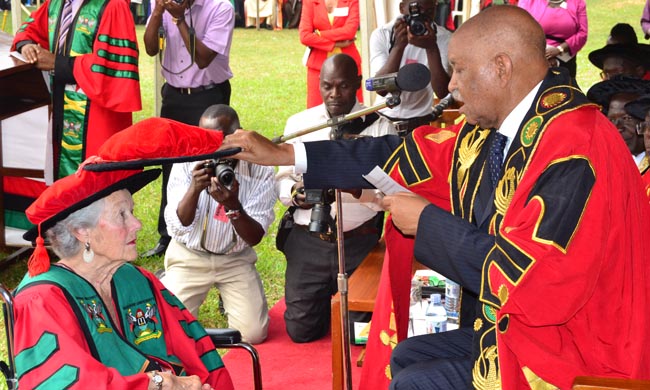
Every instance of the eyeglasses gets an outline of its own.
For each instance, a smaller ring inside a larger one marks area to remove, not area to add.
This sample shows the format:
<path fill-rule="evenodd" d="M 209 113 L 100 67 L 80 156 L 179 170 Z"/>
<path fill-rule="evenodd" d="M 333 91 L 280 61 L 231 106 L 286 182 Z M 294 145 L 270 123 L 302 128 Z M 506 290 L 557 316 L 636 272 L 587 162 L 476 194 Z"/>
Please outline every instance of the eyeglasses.
<path fill-rule="evenodd" d="M 617 127 L 621 125 L 624 126 L 629 127 L 633 127 L 638 126 L 639 122 L 638 119 L 635 118 L 630 115 L 623 115 L 615 118 L 610 118 L 610 121 Z"/>
<path fill-rule="evenodd" d="M 637 123 L 635 127 L 636 133 L 639 135 L 650 134 L 650 122 L 646 121 L 638 123 Z"/>
<path fill-rule="evenodd" d="M 600 74 L 599 74 L 602 80 L 608 80 L 612 77 L 616 75 L 624 73 L 625 72 L 621 69 L 614 69 L 606 71 L 601 71 Z"/>

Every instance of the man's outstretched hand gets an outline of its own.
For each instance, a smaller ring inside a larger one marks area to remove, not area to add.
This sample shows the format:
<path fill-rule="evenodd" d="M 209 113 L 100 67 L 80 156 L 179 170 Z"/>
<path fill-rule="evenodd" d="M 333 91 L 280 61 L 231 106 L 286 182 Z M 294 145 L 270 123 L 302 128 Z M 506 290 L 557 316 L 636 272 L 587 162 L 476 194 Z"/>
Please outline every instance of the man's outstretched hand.
<path fill-rule="evenodd" d="M 244 130 L 240 129 L 225 137 L 220 149 L 225 149 L 238 147 L 243 148 L 241 152 L 232 157 L 260 165 L 273 166 L 289 166 L 294 165 L 294 155 L 293 146 L 289 144 L 276 144 L 256 132 Z"/>
<path fill-rule="evenodd" d="M 430 204 L 425 198 L 410 192 L 402 192 L 392 195 L 383 196 L 382 204 L 383 208 L 391 213 L 393 224 L 405 235 L 415 236 L 417 232 L 420 215 L 426 206 Z"/>

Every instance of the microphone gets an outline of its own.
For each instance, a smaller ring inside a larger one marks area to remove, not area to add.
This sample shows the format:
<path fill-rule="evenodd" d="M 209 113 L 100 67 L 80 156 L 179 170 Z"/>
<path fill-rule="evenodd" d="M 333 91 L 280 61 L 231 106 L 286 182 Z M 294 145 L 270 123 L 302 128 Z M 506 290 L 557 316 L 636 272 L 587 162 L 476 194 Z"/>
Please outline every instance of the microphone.
<path fill-rule="evenodd" d="M 440 99 L 439 103 L 435 105 L 432 109 L 433 120 L 434 120 L 441 116 L 444 110 L 454 103 L 454 101 L 453 97 L 451 93 L 447 94 L 444 98 Z"/>
<path fill-rule="evenodd" d="M 388 74 L 367 79 L 365 83 L 366 90 L 371 91 L 384 91 L 388 92 L 405 91 L 417 91 L 425 88 L 430 83 L 431 77 L 430 71 L 425 65 L 418 63 L 411 63 L 400 68 L 398 72 Z"/>

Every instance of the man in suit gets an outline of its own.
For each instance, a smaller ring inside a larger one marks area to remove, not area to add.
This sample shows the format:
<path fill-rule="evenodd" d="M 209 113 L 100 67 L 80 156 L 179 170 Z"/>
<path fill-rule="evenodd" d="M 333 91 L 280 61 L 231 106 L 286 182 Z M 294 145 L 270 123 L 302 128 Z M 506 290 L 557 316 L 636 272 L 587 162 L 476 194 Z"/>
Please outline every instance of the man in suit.
<path fill-rule="evenodd" d="M 569 388 L 577 375 L 650 378 L 650 360 L 646 346 L 648 314 L 638 308 L 647 304 L 650 243 L 637 239 L 638 232 L 650 229 L 650 209 L 642 192 L 641 178 L 632 160 L 617 157 L 629 152 L 615 128 L 571 81 L 568 71 L 546 65 L 544 31 L 526 11 L 512 6 L 492 6 L 466 22 L 454 33 L 449 46 L 449 58 L 453 71 L 449 86 L 455 99 L 464 103 L 460 110 L 467 119 L 452 131 L 421 126 L 403 142 L 394 137 L 332 142 L 328 141 L 292 145 L 275 145 L 254 132 L 239 131 L 225 140 L 224 147 L 241 146 L 240 158 L 264 164 L 293 165 L 304 173 L 305 186 L 353 188 L 369 184 L 360 177 L 378 164 L 408 185 L 430 181 L 431 193 L 448 194 L 450 213 L 415 193 L 404 192 L 383 198 L 383 207 L 391 213 L 392 223 L 405 235 L 415 235 L 415 259 L 454 280 L 478 296 L 473 327 L 408 339 L 396 346 L 391 363 L 392 389 L 523 388 Z"/>

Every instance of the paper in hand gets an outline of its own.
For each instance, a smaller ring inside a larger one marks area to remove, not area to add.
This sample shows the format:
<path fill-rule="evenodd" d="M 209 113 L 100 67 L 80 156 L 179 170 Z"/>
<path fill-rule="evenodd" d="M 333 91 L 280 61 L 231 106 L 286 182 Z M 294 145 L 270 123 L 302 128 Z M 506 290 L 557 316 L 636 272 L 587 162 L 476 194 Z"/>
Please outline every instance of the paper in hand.
<path fill-rule="evenodd" d="M 396 182 L 382 170 L 379 166 L 375 166 L 372 171 L 367 174 L 363 176 L 366 180 L 378 189 L 385 195 L 392 195 L 396 193 L 403 192 L 411 192 Z"/>

